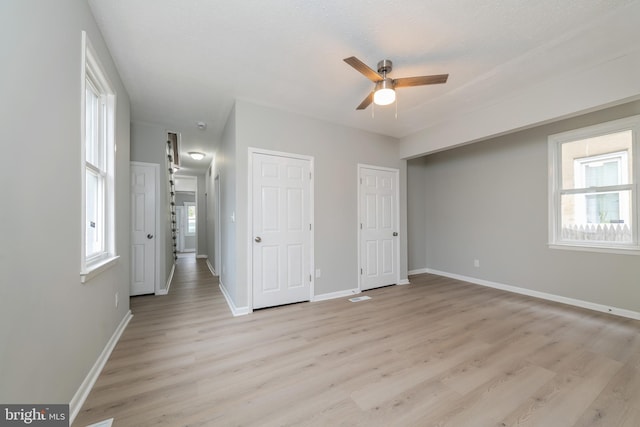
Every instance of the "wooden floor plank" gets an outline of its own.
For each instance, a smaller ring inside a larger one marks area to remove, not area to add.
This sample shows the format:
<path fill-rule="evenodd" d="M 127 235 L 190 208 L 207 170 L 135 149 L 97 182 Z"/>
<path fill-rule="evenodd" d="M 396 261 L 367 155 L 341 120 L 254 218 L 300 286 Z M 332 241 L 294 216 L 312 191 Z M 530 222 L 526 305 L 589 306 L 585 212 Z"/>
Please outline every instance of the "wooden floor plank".
<path fill-rule="evenodd" d="M 585 412 L 575 425 L 580 426 L 637 425 L 640 418 L 640 371 L 629 364 L 627 364 L 615 375 L 604 389 Z M 635 425 L 631 422 L 635 420 Z"/>
<path fill-rule="evenodd" d="M 552 379 L 532 395 L 530 399 L 514 411 L 506 418 L 505 425 L 531 426 L 573 426 L 602 391 L 609 381 L 617 374 L 621 367 L 619 362 L 585 350 L 580 352 L 565 363 Z"/>
<path fill-rule="evenodd" d="M 179 258 L 169 295 L 131 298 L 133 316 L 73 425 L 83 426 L 113 417 L 115 426 L 432 426 L 640 426 L 640 322 L 495 290 L 429 274 L 411 276 L 411 285 L 376 289 L 366 292 L 373 299 L 352 304 L 346 298 L 259 310 L 247 316 L 232 317 L 214 278 L 203 260 Z"/>

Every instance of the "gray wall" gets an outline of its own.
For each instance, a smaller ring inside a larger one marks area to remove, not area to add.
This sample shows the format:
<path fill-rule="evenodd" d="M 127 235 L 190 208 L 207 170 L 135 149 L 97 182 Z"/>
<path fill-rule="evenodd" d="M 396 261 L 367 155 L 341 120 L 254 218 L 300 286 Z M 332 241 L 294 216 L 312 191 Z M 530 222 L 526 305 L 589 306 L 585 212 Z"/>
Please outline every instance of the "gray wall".
<path fill-rule="evenodd" d="M 160 222 L 157 226 L 158 249 L 160 253 L 160 266 L 158 266 L 161 276 L 158 280 L 157 289 L 166 289 L 167 281 L 174 263 L 170 219 L 168 180 L 168 163 L 166 151 L 167 131 L 164 127 L 154 124 L 138 122 L 131 122 L 131 160 L 136 161 L 156 164 L 160 165 L 159 190 L 158 201 L 160 208 Z"/>
<path fill-rule="evenodd" d="M 315 280 L 315 295 L 356 288 L 358 283 L 357 266 L 357 164 L 361 163 L 400 169 L 401 279 L 407 278 L 406 223 L 406 162 L 399 159 L 397 143 L 395 139 L 331 124 L 295 114 L 259 106 L 239 100 L 230 121 L 228 134 L 223 144 L 222 158 L 218 159 L 221 170 L 223 205 L 223 282 L 233 293 L 236 306 L 241 307 L 248 305 L 247 264 L 247 206 L 248 148 L 253 147 L 313 156 L 315 161 L 314 189 L 315 193 L 315 268 L 322 269 L 322 277 Z M 235 259 L 234 277 L 226 272 L 225 254 L 232 254 Z M 235 211 L 236 223 L 231 223 L 229 217 Z M 230 190 L 234 192 L 235 200 L 228 194 Z"/>
<path fill-rule="evenodd" d="M 206 203 L 206 232 L 204 236 L 208 253 L 208 259 L 211 266 L 216 270 L 215 273 L 219 274 L 218 262 L 216 258 L 219 255 L 216 250 L 216 242 L 219 237 L 219 232 L 216 228 L 216 216 L 218 216 L 215 180 L 216 174 L 216 166 L 215 155 L 214 158 L 210 164 L 208 169 L 204 176 L 205 181 Z"/>
<path fill-rule="evenodd" d="M 184 205 L 185 202 L 189 202 L 194 203 L 196 202 L 195 192 L 186 192 L 178 191 L 176 192 L 175 201 L 177 206 Z"/>
<path fill-rule="evenodd" d="M 130 113 L 128 96 L 86 2 L 73 0 L 0 1 L 0 48 L 2 59 L 0 70 L 0 118 L 4 135 L 1 144 L 6 161 L 0 169 L 0 179 L 3 184 L 0 259 L 0 403 L 69 403 L 112 335 L 128 311 L 130 242 L 129 133 Z M 116 252 L 121 256 L 116 265 L 84 284 L 80 283 L 81 222 L 81 156 L 80 121 L 83 108 L 81 104 L 81 30 L 86 30 L 117 95 L 115 189 Z M 119 293 L 119 307 L 115 307 L 115 293 Z"/>
<path fill-rule="evenodd" d="M 425 169 L 426 156 L 421 158 L 413 159 L 407 161 L 407 180 L 409 192 L 409 196 L 407 201 L 408 235 L 408 269 L 410 273 L 412 270 L 423 269 L 427 265 L 426 254 L 426 227 L 427 223 L 426 212 L 426 192 L 419 190 L 424 190 L 423 184 L 426 180 L 426 167 Z"/>
<path fill-rule="evenodd" d="M 220 176 L 220 189 L 221 231 L 220 236 L 221 254 L 221 271 L 217 271 L 221 284 L 233 301 L 239 306 L 237 297 L 238 287 L 236 276 L 236 264 L 240 262 L 236 250 L 236 222 L 232 221 L 232 215 L 235 215 L 236 205 L 236 107 L 234 106 L 226 123 L 219 150 L 216 154 L 216 169 Z"/>
<path fill-rule="evenodd" d="M 411 162 L 408 186 L 409 198 L 414 204 L 423 204 L 424 216 L 418 208 L 409 211 L 409 229 L 423 234 L 424 246 L 418 240 L 412 243 L 412 269 L 427 268 L 600 304 L 640 312 L 638 285 L 640 263 L 637 256 L 548 249 L 547 145 L 548 135 L 633 115 L 640 114 L 640 101 L 565 120 L 428 156 L 424 159 Z M 473 259 L 480 259 L 480 268 L 473 267 Z"/>
<path fill-rule="evenodd" d="M 197 177 L 197 244 L 197 256 L 208 257 L 207 232 L 207 202 L 205 174 L 199 174 Z"/>

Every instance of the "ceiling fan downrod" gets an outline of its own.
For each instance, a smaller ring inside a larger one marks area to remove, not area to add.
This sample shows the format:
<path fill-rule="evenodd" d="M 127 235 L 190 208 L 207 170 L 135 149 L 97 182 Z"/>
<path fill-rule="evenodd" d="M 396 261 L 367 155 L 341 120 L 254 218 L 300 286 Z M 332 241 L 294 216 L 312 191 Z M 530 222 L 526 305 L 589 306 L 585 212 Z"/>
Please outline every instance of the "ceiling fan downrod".
<path fill-rule="evenodd" d="M 382 74 L 384 79 L 385 77 L 386 79 L 386 74 L 391 72 L 392 71 L 392 67 L 393 65 L 391 60 L 389 60 L 385 59 L 378 62 L 377 67 L 377 69 L 378 73 Z"/>

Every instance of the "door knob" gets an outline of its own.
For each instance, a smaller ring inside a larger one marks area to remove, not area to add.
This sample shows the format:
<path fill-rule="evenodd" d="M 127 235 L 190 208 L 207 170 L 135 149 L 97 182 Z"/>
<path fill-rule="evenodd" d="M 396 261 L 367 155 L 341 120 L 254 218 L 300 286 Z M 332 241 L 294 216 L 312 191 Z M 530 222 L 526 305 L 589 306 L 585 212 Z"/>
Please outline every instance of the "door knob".
<path fill-rule="evenodd" d="M 396 237 L 394 236 L 398 236 L 398 232 L 393 232 L 393 236 Z"/>
<path fill-rule="evenodd" d="M 259 243 L 261 242 L 261 237 L 259 236 L 257 236 L 254 240 Z"/>
<path fill-rule="evenodd" d="M 150 239 L 154 238 L 153 237 L 153 235 L 151 234 L 147 234 L 147 238 Z"/>

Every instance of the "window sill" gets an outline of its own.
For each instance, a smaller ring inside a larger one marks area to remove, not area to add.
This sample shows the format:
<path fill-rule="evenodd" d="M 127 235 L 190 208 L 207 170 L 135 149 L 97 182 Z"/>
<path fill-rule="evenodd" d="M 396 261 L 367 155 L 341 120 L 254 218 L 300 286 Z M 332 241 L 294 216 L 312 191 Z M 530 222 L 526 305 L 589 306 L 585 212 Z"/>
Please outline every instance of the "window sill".
<path fill-rule="evenodd" d="M 85 270 L 80 272 L 81 283 L 85 283 L 94 278 L 103 272 L 114 266 L 117 262 L 120 256 L 116 255 L 99 261 L 87 266 Z"/>
<path fill-rule="evenodd" d="M 589 252 L 606 253 L 612 254 L 635 255 L 640 255 L 640 247 L 635 246 L 626 248 L 620 247 L 615 247 L 599 246 L 563 243 L 551 243 L 547 245 L 551 249 L 568 250 Z"/>

